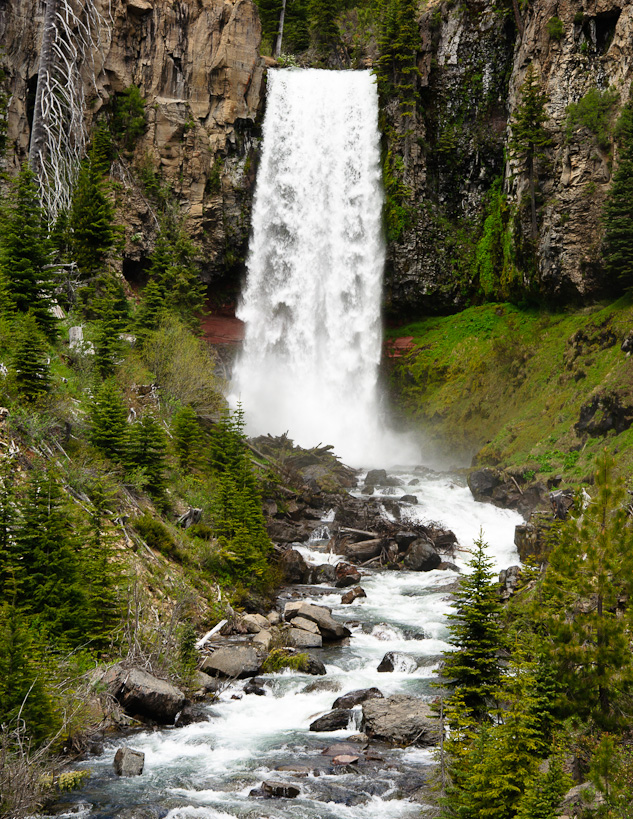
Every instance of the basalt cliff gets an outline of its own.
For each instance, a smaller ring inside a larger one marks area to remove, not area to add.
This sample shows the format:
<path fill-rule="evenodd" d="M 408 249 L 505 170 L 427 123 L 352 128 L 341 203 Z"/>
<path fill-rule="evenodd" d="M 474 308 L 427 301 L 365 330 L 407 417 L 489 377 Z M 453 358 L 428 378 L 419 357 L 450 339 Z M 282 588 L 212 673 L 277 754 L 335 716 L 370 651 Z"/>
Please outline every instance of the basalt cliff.
<path fill-rule="evenodd" d="M 592 90 L 616 92 L 607 118 L 612 127 L 630 92 L 633 52 L 633 5 L 625 0 L 540 0 L 518 5 L 472 0 L 465 4 L 431 3 L 420 5 L 414 115 L 403 119 L 396 99 L 383 99 L 385 151 L 397 169 L 403 219 L 389 235 L 385 299 L 387 311 L 398 318 L 432 312 L 453 312 L 475 299 L 527 296 L 553 303 L 582 302 L 613 293 L 616 286 L 606 279 L 600 264 L 601 210 L 618 157 L 611 132 L 598 136 L 581 123 L 568 127 L 568 108 Z M 147 128 L 132 150 L 119 156 L 110 169 L 126 239 L 119 269 L 131 283 L 142 279 L 157 231 L 156 215 L 142 180 L 152 175 L 164 182 L 198 248 L 201 275 L 214 291 L 236 291 L 244 268 L 258 150 L 258 126 L 265 103 L 265 73 L 276 61 L 260 56 L 261 28 L 257 6 L 250 0 L 93 0 L 101 19 L 84 75 L 87 131 L 117 95 L 135 84 L 144 98 Z M 27 158 L 45 18 L 50 3 L 78 14 L 89 4 L 76 0 L 0 1 L 0 27 L 7 127 L 4 165 L 12 172 Z M 528 180 L 509 152 L 510 127 L 529 65 L 534 66 L 545 95 L 546 126 L 550 140 L 537 162 L 538 236 L 530 237 Z M 486 218 L 496 207 L 512 248 L 512 272 L 484 282 L 477 258 Z M 362 55 L 348 66 L 371 64 L 372 48 Z"/>

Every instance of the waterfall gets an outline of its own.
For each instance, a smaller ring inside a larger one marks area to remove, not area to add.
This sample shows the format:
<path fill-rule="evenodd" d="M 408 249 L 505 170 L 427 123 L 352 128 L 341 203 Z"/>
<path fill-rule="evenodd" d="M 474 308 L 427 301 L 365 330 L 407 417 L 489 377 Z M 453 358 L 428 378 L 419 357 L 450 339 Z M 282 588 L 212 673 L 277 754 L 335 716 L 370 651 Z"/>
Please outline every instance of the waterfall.
<path fill-rule="evenodd" d="M 381 345 L 380 301 L 385 251 L 381 226 L 382 197 L 377 90 L 369 71 L 286 70 L 269 71 L 267 105 L 263 129 L 263 146 L 255 196 L 247 281 L 238 315 L 247 324 L 243 352 L 236 365 L 231 391 L 233 400 L 243 402 L 249 433 L 289 434 L 297 443 L 307 447 L 329 442 L 346 462 L 358 465 L 406 460 L 402 440 L 386 431 L 381 420 L 378 379 Z"/>

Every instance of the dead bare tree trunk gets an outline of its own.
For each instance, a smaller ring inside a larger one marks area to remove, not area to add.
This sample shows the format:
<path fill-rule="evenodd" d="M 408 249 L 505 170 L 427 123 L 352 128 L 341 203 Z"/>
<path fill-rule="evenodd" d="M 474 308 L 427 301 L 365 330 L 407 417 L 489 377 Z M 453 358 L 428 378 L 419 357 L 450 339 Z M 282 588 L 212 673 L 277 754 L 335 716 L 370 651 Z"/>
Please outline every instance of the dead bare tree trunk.
<path fill-rule="evenodd" d="M 44 26 L 40 56 L 35 104 L 34 108 L 30 143 L 29 154 L 29 166 L 39 179 L 43 170 L 43 164 L 47 143 L 47 136 L 42 109 L 43 103 L 44 90 L 47 85 L 47 75 L 52 71 L 53 57 L 53 43 L 56 36 L 56 30 L 55 21 L 59 0 L 47 0 L 44 21 Z"/>
<path fill-rule="evenodd" d="M 514 13 L 515 21 L 520 37 L 522 37 L 524 32 L 524 25 L 518 3 L 518 0 L 512 0 Z"/>
<path fill-rule="evenodd" d="M 283 35 L 283 31 L 285 18 L 286 4 L 287 0 L 283 0 L 282 5 L 279 23 L 279 29 L 276 41 L 274 53 L 274 57 L 278 59 L 281 54 L 281 51 Z"/>

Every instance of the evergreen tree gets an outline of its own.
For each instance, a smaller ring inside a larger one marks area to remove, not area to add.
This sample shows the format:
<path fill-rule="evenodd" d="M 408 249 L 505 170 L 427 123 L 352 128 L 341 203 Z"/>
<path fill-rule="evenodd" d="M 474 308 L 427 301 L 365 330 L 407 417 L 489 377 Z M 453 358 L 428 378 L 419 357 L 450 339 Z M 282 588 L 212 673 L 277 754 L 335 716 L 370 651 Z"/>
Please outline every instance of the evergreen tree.
<path fill-rule="evenodd" d="M 603 219 L 605 231 L 604 242 L 604 261 L 606 271 L 611 278 L 627 286 L 633 285 L 633 103 L 631 99 L 623 110 L 616 129 L 616 140 L 618 147 L 617 165 L 605 204 Z"/>
<path fill-rule="evenodd" d="M 145 476 L 145 486 L 152 495 L 159 495 L 163 492 L 165 485 L 165 476 L 167 441 L 166 433 L 160 424 L 149 414 L 145 414 L 135 423 L 129 427 L 125 444 L 125 460 L 128 468 L 144 470 Z"/>
<path fill-rule="evenodd" d="M 410 116 L 415 108 L 415 86 L 419 71 L 417 65 L 417 54 L 420 44 L 420 35 L 418 19 L 418 5 L 416 0 L 386 0 L 382 5 L 381 20 L 378 39 L 379 59 L 376 71 L 380 93 L 384 98 L 395 93 L 399 100 L 403 116 Z"/>
<path fill-rule="evenodd" d="M 95 157 L 95 148 L 82 164 L 73 197 L 69 219 L 72 257 L 84 277 L 89 278 L 102 269 L 106 258 L 115 243 L 115 231 L 113 225 L 113 206 L 105 192 L 100 169 L 102 165 L 99 159 Z"/>
<path fill-rule="evenodd" d="M 28 738 L 36 742 L 43 740 L 57 726 L 51 701 L 43 682 L 43 669 L 38 666 L 37 659 L 43 649 L 34 640 L 23 617 L 15 606 L 3 601 L 0 605 L 0 724 L 7 729 L 18 728 L 18 720 L 25 727 Z"/>
<path fill-rule="evenodd" d="M 36 401 L 48 392 L 50 388 L 50 368 L 48 363 L 47 346 L 39 331 L 35 316 L 30 311 L 20 323 L 13 356 L 13 366 L 18 392 L 28 401 Z"/>
<path fill-rule="evenodd" d="M 512 156 L 519 162 L 529 177 L 532 236 L 532 241 L 536 240 L 538 233 L 536 202 L 536 162 L 543 154 L 543 149 L 552 143 L 543 124 L 547 121 L 545 106 L 548 96 L 541 90 L 540 81 L 532 62 L 527 71 L 525 79 L 520 90 L 520 99 L 515 110 L 511 124 L 512 134 L 509 145 Z"/>
<path fill-rule="evenodd" d="M 13 317 L 15 310 L 15 303 L 10 290 L 11 285 L 9 278 L 4 269 L 0 266 L 0 321 L 7 321 Z"/>
<path fill-rule="evenodd" d="M 143 298 L 135 316 L 135 328 L 138 336 L 141 341 L 147 336 L 148 332 L 156 329 L 159 325 L 166 311 L 166 306 L 165 293 L 163 287 L 154 279 L 149 280 L 143 291 Z"/>
<path fill-rule="evenodd" d="M 56 321 L 51 311 L 53 303 L 54 272 L 51 266 L 53 249 L 47 234 L 47 226 L 41 207 L 33 173 L 24 165 L 17 178 L 11 182 L 8 196 L 0 211 L 0 277 L 9 283 L 4 285 L 5 294 L 3 298 L 6 307 L 14 308 L 23 313 L 31 311 L 40 329 L 51 339 L 56 336 Z M 10 301 L 7 305 L 6 290 L 10 293 Z"/>
<path fill-rule="evenodd" d="M 520 801 L 516 815 L 516 819 L 557 819 L 560 814 L 560 807 L 563 797 L 572 785 L 573 781 L 563 770 L 561 761 L 558 756 L 553 756 L 545 772 L 537 774 L 529 783 Z"/>
<path fill-rule="evenodd" d="M 200 428 L 195 411 L 189 405 L 178 409 L 173 417 L 172 426 L 175 447 L 180 467 L 187 472 L 195 467 L 200 461 L 202 437 Z"/>
<path fill-rule="evenodd" d="M 75 525 L 63 503 L 61 494 L 54 474 L 36 472 L 30 480 L 16 536 L 17 565 L 16 603 L 25 614 L 31 617 L 44 632 L 68 644 L 76 644 L 83 639 L 82 624 L 78 614 L 83 607 L 83 596 L 77 551 L 77 542 L 74 535 Z"/>
<path fill-rule="evenodd" d="M 457 613 L 449 615 L 451 636 L 449 641 L 456 647 L 456 651 L 445 654 L 442 675 L 447 679 L 449 687 L 458 690 L 465 704 L 479 720 L 486 718 L 492 698 L 500 683 L 501 673 L 497 654 L 501 646 L 502 638 L 500 623 L 501 607 L 498 596 L 498 587 L 492 567 L 492 562 L 486 555 L 486 545 L 480 535 L 475 544 L 475 551 L 469 564 L 471 571 L 460 580 L 459 588 L 455 595 Z"/>
<path fill-rule="evenodd" d="M 613 460 L 606 450 L 599 460 L 595 479 L 596 495 L 587 508 L 560 528 L 557 541 L 550 555 L 548 568 L 543 583 L 543 592 L 548 600 L 547 613 L 550 632 L 549 658 L 563 686 L 563 694 L 559 703 L 563 711 L 594 719 L 601 726 L 607 728 L 618 723 L 618 699 L 633 691 L 633 656 L 630 649 L 629 631 L 631 623 L 630 611 L 621 615 L 618 611 L 620 597 L 629 598 L 633 591 L 633 528 L 627 514 L 623 483 L 613 478 Z"/>
<path fill-rule="evenodd" d="M 326 57 L 333 53 L 335 54 L 340 45 L 340 34 L 337 22 L 340 6 L 333 0 L 310 0 L 309 11 L 311 42 L 319 55 Z"/>
<path fill-rule="evenodd" d="M 15 587 L 16 561 L 14 546 L 17 521 L 17 501 L 15 483 L 16 465 L 13 458 L 7 456 L 0 461 L 0 600 L 9 600 Z"/>
<path fill-rule="evenodd" d="M 156 320 L 161 309 L 160 300 L 162 296 L 163 305 L 190 321 L 193 313 L 201 311 L 204 306 L 205 288 L 200 280 L 198 268 L 195 263 L 196 248 L 179 225 L 165 218 L 161 227 L 161 232 L 158 236 L 154 250 L 150 257 L 149 281 L 144 293 L 152 300 L 145 312 L 146 321 Z M 147 292 L 152 283 L 158 286 Z"/>
<path fill-rule="evenodd" d="M 113 103 L 112 131 L 122 143 L 126 150 L 131 151 L 140 137 L 144 134 L 146 127 L 145 102 L 138 87 L 132 84 L 121 93 L 114 96 Z"/>
<path fill-rule="evenodd" d="M 120 392 L 113 381 L 107 380 L 97 389 L 89 409 L 91 424 L 90 436 L 92 444 L 113 460 L 121 460 L 124 452 L 124 440 L 127 424 L 127 412 Z"/>
<path fill-rule="evenodd" d="M 120 574 L 113 560 L 112 538 L 105 524 L 107 517 L 107 507 L 111 494 L 102 480 L 95 480 L 89 490 L 93 505 L 81 555 L 81 568 L 84 596 L 84 610 L 82 620 L 85 637 L 96 649 L 103 649 L 109 645 L 111 631 L 118 618 L 119 612 L 116 589 Z"/>
<path fill-rule="evenodd" d="M 214 529 L 220 548 L 221 559 L 230 577 L 251 585 L 265 585 L 271 580 L 266 558 L 272 546 L 266 530 L 258 485 L 250 465 L 244 432 L 243 412 L 239 409 L 232 415 L 227 411 L 211 431 L 211 460 L 215 482 L 214 505 Z"/>

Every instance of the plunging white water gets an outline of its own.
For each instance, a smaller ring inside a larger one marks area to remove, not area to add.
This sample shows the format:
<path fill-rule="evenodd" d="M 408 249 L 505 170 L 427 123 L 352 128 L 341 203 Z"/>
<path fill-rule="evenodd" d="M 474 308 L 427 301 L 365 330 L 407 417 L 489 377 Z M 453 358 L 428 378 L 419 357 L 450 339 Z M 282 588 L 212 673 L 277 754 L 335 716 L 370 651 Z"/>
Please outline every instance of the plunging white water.
<path fill-rule="evenodd" d="M 380 417 L 377 375 L 381 352 L 380 300 L 384 253 L 381 225 L 382 196 L 377 91 L 371 73 L 291 69 L 269 72 L 262 155 L 257 181 L 247 283 L 237 315 L 247 323 L 242 356 L 237 363 L 231 390 L 233 402 L 242 401 L 250 434 L 288 432 L 296 442 L 307 447 L 329 442 L 342 459 L 355 465 L 409 461 L 410 443 L 386 431 Z"/>

